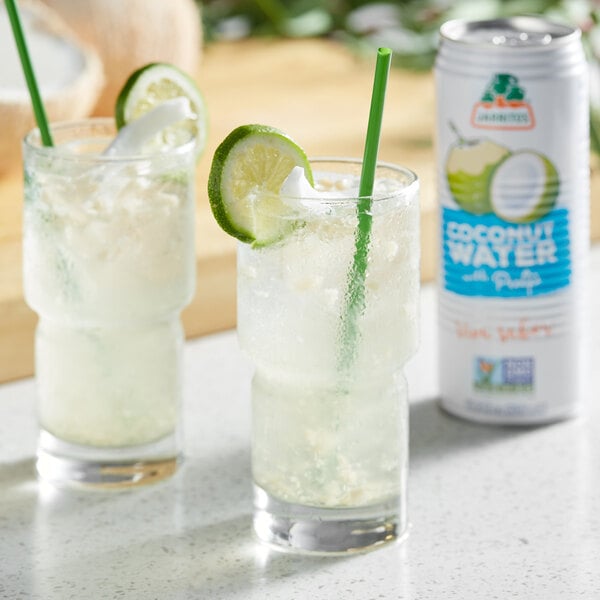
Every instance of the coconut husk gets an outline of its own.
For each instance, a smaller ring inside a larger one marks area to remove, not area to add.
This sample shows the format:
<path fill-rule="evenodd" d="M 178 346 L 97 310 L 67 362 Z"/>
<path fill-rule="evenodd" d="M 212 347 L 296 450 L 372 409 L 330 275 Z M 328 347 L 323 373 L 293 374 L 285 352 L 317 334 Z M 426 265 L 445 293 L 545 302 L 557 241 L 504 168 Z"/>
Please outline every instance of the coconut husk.
<path fill-rule="evenodd" d="M 192 76 L 196 75 L 201 54 L 202 32 L 200 7 L 194 0 L 42 0 L 49 6 L 56 10 L 81 38 L 96 48 L 103 62 L 107 76 L 106 83 L 94 111 L 96 115 L 113 116 L 117 95 L 130 74 L 140 67 L 151 62 L 166 62 L 174 64 Z"/>

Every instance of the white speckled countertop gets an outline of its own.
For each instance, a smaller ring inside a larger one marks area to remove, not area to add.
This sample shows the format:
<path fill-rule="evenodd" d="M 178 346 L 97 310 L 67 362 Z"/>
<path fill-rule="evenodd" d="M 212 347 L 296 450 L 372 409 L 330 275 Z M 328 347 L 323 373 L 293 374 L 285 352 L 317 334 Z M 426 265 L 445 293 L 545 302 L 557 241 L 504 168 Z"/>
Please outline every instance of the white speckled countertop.
<path fill-rule="evenodd" d="M 577 419 L 542 427 L 519 429 L 475 425 L 448 416 L 438 408 L 435 357 L 435 290 L 430 286 L 422 291 L 423 338 L 420 352 L 407 370 L 411 392 L 410 534 L 406 542 L 348 558 L 317 558 L 278 553 L 261 546 L 251 535 L 251 493 L 249 467 L 249 393 L 250 367 L 238 351 L 234 331 L 187 342 L 185 410 L 186 462 L 175 477 L 162 483 L 124 492 L 59 491 L 35 482 L 33 457 L 36 439 L 33 380 L 0 385 L 0 598 L 58 600 L 114 599 L 381 600 L 600 599 L 600 310 L 600 304 L 592 302 L 591 374 L 586 412 Z M 600 298 L 600 248 L 596 246 L 591 259 L 592 298 Z"/>

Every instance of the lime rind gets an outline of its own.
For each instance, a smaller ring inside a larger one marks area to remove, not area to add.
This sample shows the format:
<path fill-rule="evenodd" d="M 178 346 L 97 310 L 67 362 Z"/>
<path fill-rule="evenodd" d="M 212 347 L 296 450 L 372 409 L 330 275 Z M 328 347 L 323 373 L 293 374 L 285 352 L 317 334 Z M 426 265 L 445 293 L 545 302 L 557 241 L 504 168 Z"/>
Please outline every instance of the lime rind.
<path fill-rule="evenodd" d="M 148 112 L 158 105 L 173 98 L 184 97 L 189 101 L 191 111 L 195 117 L 185 121 L 185 125 L 179 124 L 168 128 L 163 136 L 165 140 L 178 139 L 177 130 L 186 127 L 196 140 L 196 156 L 200 156 L 206 144 L 207 132 L 207 115 L 206 104 L 203 97 L 194 80 L 184 72 L 173 65 L 165 63 L 150 63 L 137 70 L 128 78 L 117 99 L 115 110 L 115 116 L 116 124 L 119 129 Z"/>
<path fill-rule="evenodd" d="M 276 128 L 257 124 L 241 126 L 232 131 L 215 151 L 208 181 L 208 194 L 213 215 L 223 230 L 239 240 L 257 247 L 267 246 L 283 238 L 297 225 L 292 218 L 286 219 L 290 209 L 280 200 L 279 191 L 282 184 L 295 166 L 303 167 L 308 180 L 313 183 L 312 174 L 306 154 L 290 137 Z"/>

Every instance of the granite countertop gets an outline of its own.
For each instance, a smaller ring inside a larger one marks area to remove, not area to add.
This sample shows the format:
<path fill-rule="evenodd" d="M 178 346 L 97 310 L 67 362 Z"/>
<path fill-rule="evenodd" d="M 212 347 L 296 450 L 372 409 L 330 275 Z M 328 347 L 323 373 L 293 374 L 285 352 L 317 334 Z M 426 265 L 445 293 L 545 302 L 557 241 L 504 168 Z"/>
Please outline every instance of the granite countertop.
<path fill-rule="evenodd" d="M 249 451 L 249 386 L 251 367 L 238 350 L 233 330 L 186 343 L 185 463 L 175 477 L 162 483 L 123 492 L 61 491 L 35 481 L 33 456 L 35 447 L 34 382 L 30 379 L 0 386 L 0 598 L 57 600 L 76 599 L 176 599 L 387 600 L 588 599 L 600 598 L 600 369 L 600 308 L 592 302 L 590 357 L 595 362 L 587 386 L 587 407 L 579 418 L 538 428 L 502 428 L 478 425 L 455 419 L 440 410 L 437 400 L 435 344 L 435 289 L 427 285 L 422 292 L 422 344 L 418 355 L 407 367 L 411 396 L 411 454 L 409 488 L 410 533 L 407 541 L 364 554 L 338 558 L 301 556 L 269 550 L 254 539 L 251 530 L 251 497 Z M 596 246 L 591 260 L 592 299 L 600 296 L 600 248 Z"/>

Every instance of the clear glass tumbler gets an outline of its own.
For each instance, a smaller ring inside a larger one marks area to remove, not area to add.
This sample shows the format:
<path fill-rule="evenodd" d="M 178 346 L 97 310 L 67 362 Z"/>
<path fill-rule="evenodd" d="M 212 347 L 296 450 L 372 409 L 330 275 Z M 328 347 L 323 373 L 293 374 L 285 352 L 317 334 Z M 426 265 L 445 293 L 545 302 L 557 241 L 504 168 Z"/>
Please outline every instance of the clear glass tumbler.
<path fill-rule="evenodd" d="M 260 539 L 277 546 L 300 551 L 332 553 L 364 549 L 397 539 L 407 530 L 406 501 L 408 434 L 408 394 L 402 368 L 417 347 L 419 276 L 419 231 L 418 178 L 406 168 L 379 163 L 373 198 L 356 198 L 361 162 L 349 159 L 323 159 L 311 161 L 317 189 L 336 192 L 336 197 L 323 199 L 281 197 L 286 213 L 257 215 L 266 224 L 271 218 L 285 221 L 272 228 L 283 233 L 279 240 L 260 248 L 240 243 L 238 251 L 238 333 L 241 346 L 256 366 L 252 387 L 252 464 L 255 493 L 254 527 Z M 282 205 L 268 200 L 260 206 Z M 364 259 L 364 268 L 356 263 Z"/>
<path fill-rule="evenodd" d="M 39 316 L 34 349 L 40 431 L 37 466 L 40 476 L 53 481 L 115 486 L 151 482 L 175 472 L 181 447 L 178 425 L 182 392 L 181 361 L 183 338 L 179 312 L 189 303 L 195 290 L 194 195 L 195 161 L 193 139 L 168 151 L 144 156 L 108 157 L 101 153 L 116 133 L 111 119 L 96 119 L 53 126 L 54 147 L 42 147 L 38 129 L 29 134 L 24 141 L 25 198 L 24 205 L 24 290 L 27 303 Z"/>

